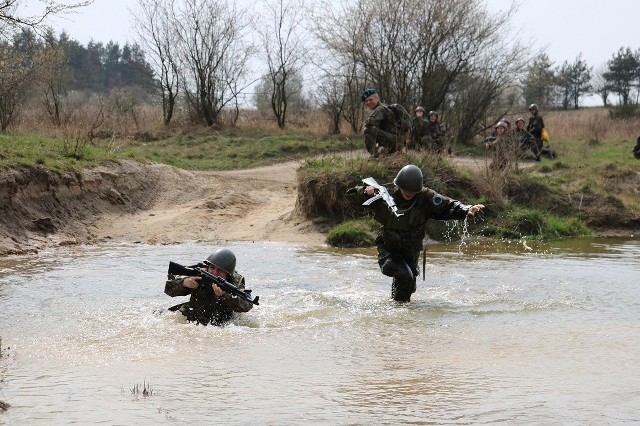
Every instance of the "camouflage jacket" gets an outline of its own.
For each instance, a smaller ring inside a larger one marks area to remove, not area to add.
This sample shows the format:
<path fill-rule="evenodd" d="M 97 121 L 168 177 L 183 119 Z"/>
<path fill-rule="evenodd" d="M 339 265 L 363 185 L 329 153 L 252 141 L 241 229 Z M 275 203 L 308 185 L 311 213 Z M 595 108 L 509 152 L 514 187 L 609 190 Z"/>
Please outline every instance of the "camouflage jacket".
<path fill-rule="evenodd" d="M 422 248 L 422 242 L 426 234 L 426 227 L 428 219 L 443 220 L 455 219 L 460 220 L 466 218 L 470 206 L 442 195 L 428 188 L 424 188 L 410 200 L 404 200 L 398 188 L 389 191 L 399 210 L 405 213 L 398 218 L 390 210 L 384 200 L 380 199 L 365 207 L 373 211 L 374 219 L 382 225 L 380 235 L 384 242 L 385 247 L 390 251 L 407 250 L 419 252 Z M 366 186 L 359 186 L 347 190 L 346 199 L 353 205 L 360 205 L 371 197 L 364 192 Z"/>
<path fill-rule="evenodd" d="M 364 125 L 365 129 L 375 127 L 381 130 L 389 133 L 396 134 L 397 132 L 396 121 L 393 112 L 387 105 L 380 103 L 371 113 L 366 120 Z"/>
<path fill-rule="evenodd" d="M 439 122 L 434 122 L 428 121 L 427 124 L 426 135 L 430 136 L 431 138 L 435 140 L 440 138 L 444 133 L 441 126 Z"/>
<path fill-rule="evenodd" d="M 536 114 L 538 115 L 533 115 L 529 118 L 529 122 L 526 129 L 535 137 L 539 139 L 541 138 L 542 129 L 545 127 L 542 115 Z"/>
<path fill-rule="evenodd" d="M 427 121 L 422 117 L 415 116 L 412 120 L 411 134 L 413 139 L 419 139 L 424 136 L 425 136 L 427 127 Z"/>
<path fill-rule="evenodd" d="M 203 324 L 210 324 L 220 325 L 232 319 L 234 312 L 248 312 L 254 305 L 238 297 L 227 294 L 221 297 L 216 297 L 210 285 L 200 285 L 195 289 L 191 289 L 183 286 L 184 277 L 177 277 L 170 274 L 165 284 L 165 288 L 164 293 L 172 297 L 190 295 L 189 301 L 179 305 L 178 309 L 190 321 L 197 322 Z M 229 282 L 230 282 L 240 289 L 245 289 L 245 281 L 243 276 L 235 272 Z"/>

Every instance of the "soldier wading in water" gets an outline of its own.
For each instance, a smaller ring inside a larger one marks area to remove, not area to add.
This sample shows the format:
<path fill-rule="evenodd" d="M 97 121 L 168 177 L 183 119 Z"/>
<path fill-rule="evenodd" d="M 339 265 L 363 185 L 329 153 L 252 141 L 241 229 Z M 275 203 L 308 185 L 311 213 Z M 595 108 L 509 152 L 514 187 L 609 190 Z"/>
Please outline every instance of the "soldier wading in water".
<path fill-rule="evenodd" d="M 164 293 L 172 297 L 181 296 L 190 296 L 190 301 L 168 308 L 173 311 L 179 310 L 189 321 L 205 325 L 209 324 L 222 325 L 231 320 L 234 312 L 247 312 L 252 309 L 253 304 L 226 292 L 214 283 L 200 284 L 201 277 L 194 276 L 178 277 L 170 274 L 165 284 Z M 241 290 L 245 289 L 245 278 L 235 271 L 236 263 L 236 257 L 232 251 L 223 247 L 209 256 L 201 265 L 207 268 L 208 273 L 224 279 L 234 285 Z"/>
<path fill-rule="evenodd" d="M 419 167 L 412 165 L 406 165 L 399 171 L 393 182 L 396 188 L 389 192 L 401 214 L 396 216 L 383 199 L 379 199 L 366 206 L 373 211 L 374 219 L 382 225 L 381 231 L 376 240 L 378 260 L 382 273 L 393 278 L 391 295 L 394 300 L 402 302 L 410 301 L 411 294 L 416 291 L 416 278 L 418 274 L 418 261 L 426 231 L 426 224 L 429 219 L 443 220 L 471 218 L 485 207 L 481 204 L 467 205 L 437 193 L 431 189 L 423 186 L 423 174 Z M 354 205 L 360 205 L 376 194 L 373 186 L 357 186 L 346 191 L 347 200 Z"/>

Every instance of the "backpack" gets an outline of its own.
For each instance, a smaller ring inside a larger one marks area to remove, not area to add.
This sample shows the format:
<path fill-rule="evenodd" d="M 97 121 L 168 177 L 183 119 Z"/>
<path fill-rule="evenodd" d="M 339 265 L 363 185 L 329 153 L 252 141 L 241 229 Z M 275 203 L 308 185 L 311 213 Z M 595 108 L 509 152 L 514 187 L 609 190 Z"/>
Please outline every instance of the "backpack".
<path fill-rule="evenodd" d="M 403 106 L 397 103 L 388 105 L 388 108 L 393 112 L 395 119 L 397 127 L 403 132 L 407 132 L 411 129 L 412 121 L 412 117 Z"/>

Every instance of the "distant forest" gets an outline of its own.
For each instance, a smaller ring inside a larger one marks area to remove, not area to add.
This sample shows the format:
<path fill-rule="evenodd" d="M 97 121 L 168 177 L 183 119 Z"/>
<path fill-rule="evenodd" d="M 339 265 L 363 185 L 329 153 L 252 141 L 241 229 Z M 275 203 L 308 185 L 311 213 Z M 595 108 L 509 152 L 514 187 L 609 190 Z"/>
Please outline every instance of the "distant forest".
<path fill-rule="evenodd" d="M 31 29 L 25 29 L 13 37 L 12 46 L 16 51 L 25 53 L 42 51 L 52 47 L 63 50 L 65 59 L 59 64 L 65 70 L 64 87 L 67 91 L 84 90 L 101 93 L 107 93 L 115 89 L 133 86 L 140 86 L 152 91 L 154 86 L 152 69 L 145 59 L 144 53 L 138 44 L 125 43 L 122 47 L 119 43 L 111 41 L 106 44 L 92 41 L 85 46 L 70 37 L 64 31 L 57 37 L 50 32 L 43 38 L 37 36 Z"/>

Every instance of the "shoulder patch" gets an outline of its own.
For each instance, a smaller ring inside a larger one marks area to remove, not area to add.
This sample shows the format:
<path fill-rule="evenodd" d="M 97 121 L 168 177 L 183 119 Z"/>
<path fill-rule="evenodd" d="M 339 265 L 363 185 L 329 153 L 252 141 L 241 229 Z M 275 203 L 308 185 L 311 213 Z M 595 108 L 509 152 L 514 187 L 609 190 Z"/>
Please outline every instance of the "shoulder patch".
<path fill-rule="evenodd" d="M 436 205 L 440 205 L 445 200 L 439 195 L 435 195 L 432 199 L 433 204 Z"/>

